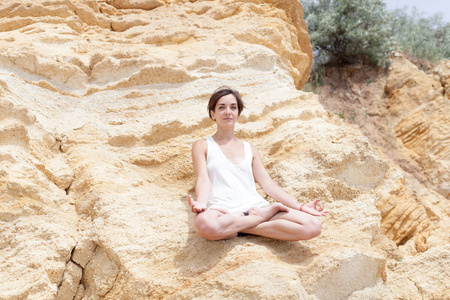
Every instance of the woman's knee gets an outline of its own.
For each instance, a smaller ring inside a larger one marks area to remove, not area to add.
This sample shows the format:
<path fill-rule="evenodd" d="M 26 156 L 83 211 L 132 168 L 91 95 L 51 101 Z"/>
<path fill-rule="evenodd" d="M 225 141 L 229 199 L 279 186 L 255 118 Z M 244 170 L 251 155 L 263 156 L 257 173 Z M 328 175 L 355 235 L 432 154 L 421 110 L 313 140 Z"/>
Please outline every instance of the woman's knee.
<path fill-rule="evenodd" d="M 219 229 L 217 222 L 200 214 L 199 214 L 194 221 L 194 228 L 197 233 L 199 236 L 210 240 L 214 240 L 217 239 L 217 236 Z"/>
<path fill-rule="evenodd" d="M 310 239 L 317 237 L 321 234 L 322 230 L 322 223 L 317 217 L 313 217 L 309 220 L 308 225 L 308 233 L 310 237 Z"/>

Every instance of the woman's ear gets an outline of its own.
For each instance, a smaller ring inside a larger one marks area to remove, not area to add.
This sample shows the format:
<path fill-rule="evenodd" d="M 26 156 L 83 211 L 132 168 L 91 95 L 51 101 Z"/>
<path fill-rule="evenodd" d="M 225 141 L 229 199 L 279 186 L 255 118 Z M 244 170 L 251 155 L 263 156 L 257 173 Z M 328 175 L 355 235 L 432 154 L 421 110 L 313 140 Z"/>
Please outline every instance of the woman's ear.
<path fill-rule="evenodd" d="M 213 110 L 210 110 L 211 119 L 215 121 L 216 117 L 215 119 L 215 114 Z"/>

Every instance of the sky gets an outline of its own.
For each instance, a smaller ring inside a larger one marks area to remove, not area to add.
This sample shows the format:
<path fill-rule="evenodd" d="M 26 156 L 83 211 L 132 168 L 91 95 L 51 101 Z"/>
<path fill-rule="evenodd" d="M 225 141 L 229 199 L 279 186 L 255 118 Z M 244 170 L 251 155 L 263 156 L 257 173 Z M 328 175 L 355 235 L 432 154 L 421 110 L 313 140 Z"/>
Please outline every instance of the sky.
<path fill-rule="evenodd" d="M 425 17 L 430 17 L 436 13 L 440 12 L 443 13 L 443 21 L 450 23 L 450 0 L 384 0 L 387 6 L 387 10 L 393 10 L 398 8 L 402 8 L 407 6 L 409 10 L 407 11 L 411 12 L 412 7 L 416 7 L 419 12 L 425 13 Z"/>

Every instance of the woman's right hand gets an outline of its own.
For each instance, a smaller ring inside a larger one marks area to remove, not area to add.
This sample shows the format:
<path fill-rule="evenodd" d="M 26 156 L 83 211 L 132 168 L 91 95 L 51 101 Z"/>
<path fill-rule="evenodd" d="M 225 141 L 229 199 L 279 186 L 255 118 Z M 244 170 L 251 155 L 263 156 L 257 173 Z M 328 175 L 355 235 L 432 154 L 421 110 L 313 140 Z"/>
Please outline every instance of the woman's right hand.
<path fill-rule="evenodd" d="M 198 213 L 202 212 L 206 210 L 206 203 L 201 202 L 197 201 L 195 201 L 191 195 L 189 195 L 188 202 L 191 207 L 191 211 L 194 213 Z"/>

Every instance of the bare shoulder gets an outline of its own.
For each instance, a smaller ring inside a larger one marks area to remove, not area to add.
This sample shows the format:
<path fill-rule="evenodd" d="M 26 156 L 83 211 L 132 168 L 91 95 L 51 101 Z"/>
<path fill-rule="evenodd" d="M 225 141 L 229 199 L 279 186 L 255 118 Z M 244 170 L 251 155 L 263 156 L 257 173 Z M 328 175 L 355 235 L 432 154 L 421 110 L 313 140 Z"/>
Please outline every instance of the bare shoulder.
<path fill-rule="evenodd" d="M 205 153 L 207 149 L 207 141 L 204 139 L 200 139 L 202 140 L 198 140 L 193 143 L 192 150 L 194 152 L 201 152 Z"/>
<path fill-rule="evenodd" d="M 260 163 L 262 163 L 262 159 L 260 154 L 258 150 L 253 144 L 249 143 L 250 145 L 253 157 L 253 162 Z"/>
<path fill-rule="evenodd" d="M 253 144 L 249 143 L 251 147 L 252 152 L 255 156 L 255 154 L 258 155 L 259 155 L 259 151 L 258 150 Z"/>

